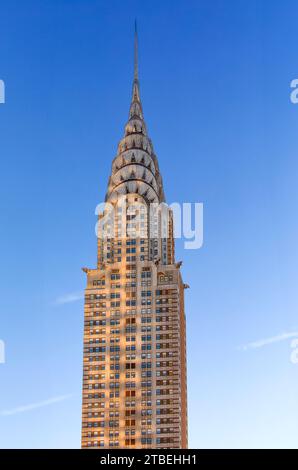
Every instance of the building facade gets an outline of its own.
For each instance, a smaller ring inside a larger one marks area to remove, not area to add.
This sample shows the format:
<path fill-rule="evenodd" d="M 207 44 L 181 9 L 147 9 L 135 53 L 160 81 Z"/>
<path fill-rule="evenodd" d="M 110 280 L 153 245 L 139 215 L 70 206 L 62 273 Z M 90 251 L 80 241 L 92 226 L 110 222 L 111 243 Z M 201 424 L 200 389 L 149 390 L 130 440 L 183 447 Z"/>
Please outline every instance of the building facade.
<path fill-rule="evenodd" d="M 98 260 L 96 269 L 83 268 L 87 275 L 87 286 L 85 292 L 82 423 L 82 448 L 187 448 L 186 334 L 185 330 L 184 289 L 188 286 L 183 283 L 180 271 L 181 262 L 175 263 L 175 256 L 172 212 L 166 207 L 161 174 L 151 140 L 148 136 L 141 103 L 138 73 L 138 39 L 135 31 L 134 78 L 129 116 L 124 135 L 118 146 L 118 152 L 112 163 L 111 175 L 109 179 L 105 206 L 99 214 L 97 231 L 98 239 Z"/>

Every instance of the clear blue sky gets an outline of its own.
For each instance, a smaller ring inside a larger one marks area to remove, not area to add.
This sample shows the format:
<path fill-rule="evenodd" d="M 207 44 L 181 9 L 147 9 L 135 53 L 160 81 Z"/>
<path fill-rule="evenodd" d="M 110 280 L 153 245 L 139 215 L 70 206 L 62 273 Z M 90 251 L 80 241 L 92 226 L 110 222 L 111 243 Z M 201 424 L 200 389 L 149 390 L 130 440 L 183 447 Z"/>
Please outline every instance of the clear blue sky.
<path fill-rule="evenodd" d="M 188 352 L 189 438 L 191 447 L 298 447 L 298 365 L 290 362 L 291 340 L 278 338 L 279 334 L 298 332 L 297 269 L 297 142 L 298 106 L 290 103 L 290 81 L 298 77 L 297 36 L 298 5 L 296 0 L 187 0 L 140 1 L 60 0 L 2 0 L 0 8 L 0 78 L 6 83 L 6 105 L 0 105 L 0 128 L 1 182 L 0 186 L 1 234 L 1 257 L 0 338 L 6 343 L 6 364 L 0 364 L 0 447 L 80 447 L 83 304 L 81 300 L 60 304 L 57 299 L 80 294 L 86 285 L 81 266 L 94 267 L 96 262 L 95 207 L 104 197 L 111 163 L 127 117 L 131 91 L 133 51 L 133 21 L 138 18 L 141 91 L 146 122 L 158 156 L 168 202 L 199 201 L 204 203 L 204 247 L 197 251 L 184 250 L 181 242 L 177 242 L 177 259 L 183 259 L 183 276 L 192 287 L 186 293 Z M 240 346 L 271 337 L 273 341 L 244 349 Z"/>

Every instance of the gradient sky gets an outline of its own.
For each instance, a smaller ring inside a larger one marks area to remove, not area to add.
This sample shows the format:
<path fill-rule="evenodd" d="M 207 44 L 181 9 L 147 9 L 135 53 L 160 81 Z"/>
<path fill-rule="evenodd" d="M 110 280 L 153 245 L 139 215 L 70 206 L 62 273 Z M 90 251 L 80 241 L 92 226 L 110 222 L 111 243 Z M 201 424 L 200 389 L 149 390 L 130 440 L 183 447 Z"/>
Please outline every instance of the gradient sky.
<path fill-rule="evenodd" d="M 161 0 L 126 1 L 74 0 L 2 0 L 0 7 L 0 78 L 6 83 L 6 103 L 0 106 L 0 156 L 1 264 L 0 337 L 6 344 L 6 364 L 0 364 L 0 447 L 80 447 L 83 310 L 82 295 L 86 279 L 80 267 L 96 265 L 95 205 L 103 200 L 111 164 L 128 115 L 133 69 L 133 21 L 138 18 L 141 92 L 146 122 L 158 156 L 168 202 L 204 202 L 204 246 L 199 251 L 184 250 L 182 241 L 177 241 L 177 260 L 183 259 L 183 277 L 192 288 L 186 291 L 188 357 L 189 447 L 203 448 L 248 447 L 298 447 L 298 365 L 291 362 L 291 341 L 298 331 L 297 298 L 297 198 L 297 144 L 298 106 L 290 102 L 290 82 L 298 77 L 297 38 L 298 5 L 296 0 Z"/>

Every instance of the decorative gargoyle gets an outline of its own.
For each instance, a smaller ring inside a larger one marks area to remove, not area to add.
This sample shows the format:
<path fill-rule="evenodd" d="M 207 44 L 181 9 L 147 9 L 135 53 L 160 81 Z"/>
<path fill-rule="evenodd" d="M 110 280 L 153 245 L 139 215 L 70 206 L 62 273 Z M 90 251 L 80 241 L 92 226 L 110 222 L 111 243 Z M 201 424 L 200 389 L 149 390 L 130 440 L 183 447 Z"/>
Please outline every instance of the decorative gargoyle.
<path fill-rule="evenodd" d="M 184 289 L 186 289 L 190 288 L 189 284 L 183 284 Z"/>
<path fill-rule="evenodd" d="M 180 262 L 175 263 L 175 267 L 179 269 L 181 266 L 183 262 L 182 261 L 178 261 Z"/>

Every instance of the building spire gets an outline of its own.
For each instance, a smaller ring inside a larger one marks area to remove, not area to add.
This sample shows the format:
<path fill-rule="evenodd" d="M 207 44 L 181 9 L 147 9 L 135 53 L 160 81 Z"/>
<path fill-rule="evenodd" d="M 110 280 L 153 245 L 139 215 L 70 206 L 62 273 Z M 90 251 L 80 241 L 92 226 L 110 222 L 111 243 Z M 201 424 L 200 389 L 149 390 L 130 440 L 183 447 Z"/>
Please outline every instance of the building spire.
<path fill-rule="evenodd" d="M 134 74 L 132 94 L 132 98 L 130 110 L 130 117 L 134 115 L 139 115 L 142 119 L 142 109 L 140 97 L 139 81 L 138 70 L 138 44 L 137 23 L 135 19 L 134 40 Z"/>
<path fill-rule="evenodd" d="M 137 22 L 135 18 L 135 23 L 134 42 L 134 80 L 138 80 L 138 41 L 137 26 Z"/>

